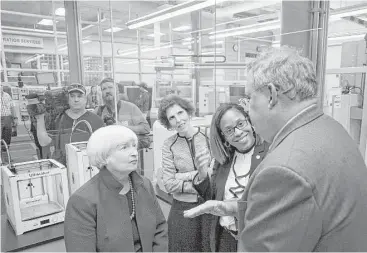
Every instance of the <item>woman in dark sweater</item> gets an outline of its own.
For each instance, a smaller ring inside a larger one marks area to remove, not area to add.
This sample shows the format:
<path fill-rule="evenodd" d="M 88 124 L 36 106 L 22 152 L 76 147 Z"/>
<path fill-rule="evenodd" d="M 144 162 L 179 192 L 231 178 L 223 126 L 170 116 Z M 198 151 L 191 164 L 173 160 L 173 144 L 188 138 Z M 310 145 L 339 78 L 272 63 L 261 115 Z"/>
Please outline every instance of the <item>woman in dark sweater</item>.
<path fill-rule="evenodd" d="M 193 186 L 202 197 L 206 200 L 216 200 L 223 201 L 240 199 L 245 188 L 248 180 L 252 173 L 263 159 L 268 149 L 268 144 L 262 141 L 255 133 L 248 115 L 245 111 L 243 107 L 237 104 L 224 104 L 218 108 L 212 119 L 210 135 L 210 145 L 215 162 L 212 168 L 208 168 L 208 164 L 202 162 L 202 155 L 205 159 L 205 154 L 198 154 L 197 159 L 197 163 L 203 165 L 198 167 L 198 173 L 193 182 Z M 210 232 L 210 243 L 212 252 L 237 252 L 237 244 L 236 237 L 238 233 L 235 216 L 223 216 L 225 217 L 212 216 Z M 185 216 L 190 218 L 190 211 L 186 211 Z M 206 202 L 209 204 L 218 202 Z"/>
<path fill-rule="evenodd" d="M 88 142 L 87 153 L 91 165 L 97 167 L 100 171 L 73 194 L 68 201 L 65 217 L 65 244 L 67 252 L 166 252 L 168 249 L 167 224 L 158 202 L 152 185 L 150 181 L 136 172 L 138 163 L 137 138 L 134 132 L 126 127 L 118 125 L 104 127 L 94 132 Z"/>

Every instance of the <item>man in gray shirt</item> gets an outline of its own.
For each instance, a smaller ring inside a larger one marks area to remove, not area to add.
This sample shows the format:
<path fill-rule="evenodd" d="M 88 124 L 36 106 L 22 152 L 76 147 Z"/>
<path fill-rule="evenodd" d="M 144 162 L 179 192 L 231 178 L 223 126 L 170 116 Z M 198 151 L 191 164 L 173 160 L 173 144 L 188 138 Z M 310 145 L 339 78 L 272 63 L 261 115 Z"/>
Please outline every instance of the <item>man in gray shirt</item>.
<path fill-rule="evenodd" d="M 147 141 L 150 145 L 149 137 L 150 127 L 147 121 L 142 113 L 138 107 L 134 104 L 123 100 L 119 100 L 117 106 L 117 114 L 118 124 L 125 126 L 129 128 L 137 134 L 139 141 L 139 149 L 147 146 Z M 95 109 L 95 113 L 100 116 L 106 125 L 116 124 L 115 123 L 116 114 L 115 109 L 115 89 L 114 80 L 111 78 L 104 78 L 100 84 L 104 105 L 99 106 Z"/>

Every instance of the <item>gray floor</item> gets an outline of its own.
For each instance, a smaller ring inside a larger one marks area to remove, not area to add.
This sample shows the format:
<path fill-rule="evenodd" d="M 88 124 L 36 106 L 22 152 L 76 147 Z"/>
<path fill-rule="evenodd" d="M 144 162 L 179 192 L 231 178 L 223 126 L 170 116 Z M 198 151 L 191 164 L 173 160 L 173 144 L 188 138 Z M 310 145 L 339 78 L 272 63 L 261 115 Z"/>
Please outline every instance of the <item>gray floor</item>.
<path fill-rule="evenodd" d="M 66 252 L 64 241 L 65 240 L 57 240 L 46 244 L 31 248 L 20 252 Z M 167 220 L 169 212 L 170 208 L 170 205 L 160 200 L 158 200 L 161 206 L 163 212 Z"/>

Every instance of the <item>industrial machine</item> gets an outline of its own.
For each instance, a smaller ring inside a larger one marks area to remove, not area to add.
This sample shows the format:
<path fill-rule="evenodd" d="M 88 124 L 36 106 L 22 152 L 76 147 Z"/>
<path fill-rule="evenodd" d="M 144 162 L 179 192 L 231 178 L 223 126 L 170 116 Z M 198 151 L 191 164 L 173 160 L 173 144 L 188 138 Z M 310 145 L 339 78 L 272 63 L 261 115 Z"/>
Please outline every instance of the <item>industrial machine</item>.
<path fill-rule="evenodd" d="M 69 188 L 70 194 L 74 193 L 78 188 L 88 181 L 95 175 L 99 172 L 98 168 L 90 165 L 86 150 L 88 141 L 76 142 L 72 142 L 72 138 L 77 126 L 81 123 L 85 123 L 87 126 L 90 134 L 92 133 L 92 129 L 90 123 L 85 120 L 80 120 L 74 126 L 71 131 L 69 143 L 65 145 L 66 156 L 66 160 L 68 171 L 68 176 Z"/>
<path fill-rule="evenodd" d="M 361 127 L 362 113 L 363 112 L 362 105 L 362 98 L 361 94 L 347 93 L 349 94 L 344 94 L 334 95 L 332 98 L 332 117 L 340 123 L 347 130 L 351 137 L 355 140 L 357 144 L 359 144 L 360 138 Z"/>
<path fill-rule="evenodd" d="M 52 159 L 39 160 L 27 162 L 11 164 L 7 166 L 1 166 L 6 211 L 7 217 L 17 236 L 25 232 L 62 222 L 64 221 L 66 205 L 69 197 L 67 174 L 65 166 Z M 8 157 L 11 162 L 10 157 L 8 152 Z"/>
<path fill-rule="evenodd" d="M 99 172 L 98 168 L 94 167 L 95 166 L 90 166 L 88 157 L 86 152 L 87 142 L 78 142 L 66 144 L 67 166 L 68 170 L 69 188 L 70 194 L 72 194 L 81 186 Z"/>
<path fill-rule="evenodd" d="M 233 84 L 222 82 L 224 83 L 216 86 L 216 87 L 212 84 L 204 84 L 199 87 L 199 110 L 200 116 L 209 114 L 213 114 L 219 105 L 223 103 L 238 103 L 241 98 L 245 97 L 245 86 L 242 84 Z"/>

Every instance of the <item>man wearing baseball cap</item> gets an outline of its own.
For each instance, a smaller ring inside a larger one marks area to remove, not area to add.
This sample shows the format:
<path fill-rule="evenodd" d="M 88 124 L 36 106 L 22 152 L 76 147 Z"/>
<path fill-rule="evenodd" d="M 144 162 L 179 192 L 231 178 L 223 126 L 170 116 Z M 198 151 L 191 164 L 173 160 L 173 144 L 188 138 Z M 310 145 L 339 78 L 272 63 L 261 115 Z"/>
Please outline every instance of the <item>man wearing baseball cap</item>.
<path fill-rule="evenodd" d="M 104 125 L 102 120 L 99 116 L 94 113 L 86 110 L 87 97 L 86 99 L 86 91 L 85 87 L 81 84 L 77 83 L 71 83 L 67 88 L 67 97 L 69 108 L 60 114 L 56 119 L 56 130 L 62 130 L 63 133 L 69 133 L 74 126 L 81 120 L 86 120 L 91 126 L 93 132 L 98 129 Z M 52 140 L 46 132 L 46 128 L 44 127 L 44 114 L 36 116 L 37 120 L 37 134 L 39 142 L 42 146 L 46 146 L 50 144 Z M 61 155 L 57 160 L 66 166 L 65 143 L 60 143 L 60 146 L 55 146 L 55 151 L 61 151 Z M 90 132 L 85 124 L 79 124 L 76 128 L 85 132 Z M 42 124 L 43 126 L 39 127 L 38 124 Z"/>

